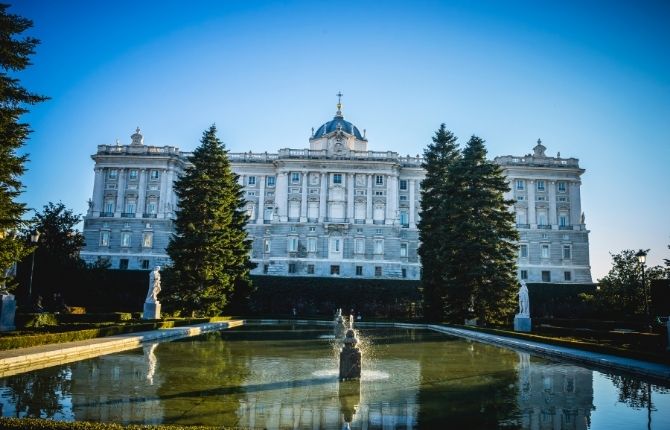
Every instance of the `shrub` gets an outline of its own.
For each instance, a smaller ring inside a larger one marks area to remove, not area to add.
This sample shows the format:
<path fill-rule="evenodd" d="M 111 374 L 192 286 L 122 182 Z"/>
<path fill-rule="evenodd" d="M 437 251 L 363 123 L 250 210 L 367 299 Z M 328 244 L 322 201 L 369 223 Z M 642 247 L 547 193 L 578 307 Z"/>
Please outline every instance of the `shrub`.
<path fill-rule="evenodd" d="M 58 325 L 58 321 L 55 314 L 49 313 L 28 313 L 26 314 L 17 314 L 15 320 L 17 327 L 38 328 L 38 327 L 53 326 Z"/>
<path fill-rule="evenodd" d="M 207 426 L 190 426 L 168 425 L 122 425 L 114 423 L 82 422 L 67 422 L 33 418 L 8 418 L 2 417 L 0 420 L 0 429 L 15 430 L 31 429 L 38 430 L 207 430 L 218 429 L 225 430 L 225 428 L 220 426 L 213 427 Z"/>

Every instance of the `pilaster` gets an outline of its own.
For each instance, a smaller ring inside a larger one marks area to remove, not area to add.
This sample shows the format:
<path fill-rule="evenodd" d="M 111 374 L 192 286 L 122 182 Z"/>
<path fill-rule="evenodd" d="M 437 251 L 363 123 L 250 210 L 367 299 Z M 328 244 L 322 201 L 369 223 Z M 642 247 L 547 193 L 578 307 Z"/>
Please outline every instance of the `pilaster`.
<path fill-rule="evenodd" d="M 146 202 L 147 175 L 148 173 L 147 169 L 139 169 L 138 199 L 137 210 L 141 218 L 145 212 Z"/>
<path fill-rule="evenodd" d="M 302 183 L 301 196 L 300 219 L 300 222 L 307 222 L 307 208 L 308 182 L 309 172 L 303 171 L 301 174 Z"/>
<path fill-rule="evenodd" d="M 368 173 L 367 178 L 367 189 L 366 212 L 366 224 L 373 224 L 373 214 L 372 203 L 373 199 L 372 182 L 372 175 Z"/>
<path fill-rule="evenodd" d="M 354 223 L 354 197 L 355 179 L 353 173 L 348 173 L 347 178 L 347 221 L 350 223 Z"/>
<path fill-rule="evenodd" d="M 265 202 L 265 194 L 266 176 L 259 176 L 260 183 L 259 186 L 259 190 L 258 201 L 256 211 L 256 224 L 264 224 Z"/>
<path fill-rule="evenodd" d="M 126 179 L 127 169 L 123 168 L 118 169 L 117 194 L 116 204 L 115 211 L 115 217 L 120 217 L 122 212 L 125 210 L 124 205 L 125 192 L 126 184 Z"/>
<path fill-rule="evenodd" d="M 536 184 L 534 180 L 528 180 L 528 222 L 531 228 L 537 228 L 536 209 L 536 203 L 535 190 Z"/>
<path fill-rule="evenodd" d="M 275 200 L 278 210 L 279 222 L 288 222 L 287 212 L 288 186 L 288 172 L 278 172 L 277 178 Z"/>
<path fill-rule="evenodd" d="M 414 179 L 410 179 L 408 182 L 409 190 L 409 228 L 416 228 L 416 222 L 415 215 L 416 209 L 415 198 L 415 190 L 416 184 Z"/>

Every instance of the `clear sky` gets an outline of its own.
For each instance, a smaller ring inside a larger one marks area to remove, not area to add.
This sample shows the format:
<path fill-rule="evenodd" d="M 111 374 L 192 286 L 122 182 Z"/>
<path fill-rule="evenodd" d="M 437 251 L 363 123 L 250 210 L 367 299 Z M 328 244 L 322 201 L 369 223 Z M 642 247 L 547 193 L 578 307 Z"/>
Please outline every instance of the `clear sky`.
<path fill-rule="evenodd" d="M 40 208 L 49 201 L 61 201 L 83 215 L 93 188 L 93 155 L 98 144 L 130 143 L 130 134 L 140 125 L 148 145 L 175 145 L 184 150 L 194 150 L 204 129 L 214 122 L 230 151 L 270 151 L 307 147 L 310 130 L 333 117 L 337 91 L 343 91 L 344 117 L 367 131 L 370 149 L 420 154 L 442 121 L 464 141 L 473 133 L 486 139 L 490 156 L 527 154 L 540 137 L 551 155 L 579 158 L 586 171 L 582 184 L 582 204 L 590 234 L 591 262 L 595 281 L 609 270 L 609 252 L 650 247 L 649 263 L 658 264 L 670 255 L 670 22 L 669 1 L 405 1 L 190 1 L 64 1 L 22 0 L 9 9 L 35 21 L 30 34 L 42 40 L 32 66 L 20 76 L 27 88 L 52 97 L 26 116 L 35 131 L 25 149 L 30 155 L 23 197 L 30 207 Z"/>

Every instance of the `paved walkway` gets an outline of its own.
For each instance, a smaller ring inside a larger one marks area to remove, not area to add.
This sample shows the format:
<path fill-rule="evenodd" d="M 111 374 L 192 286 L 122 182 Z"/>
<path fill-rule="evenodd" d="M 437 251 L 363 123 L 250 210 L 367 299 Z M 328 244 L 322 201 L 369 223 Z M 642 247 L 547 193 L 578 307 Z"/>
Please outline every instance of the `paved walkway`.
<path fill-rule="evenodd" d="M 124 334 L 64 343 L 41 345 L 33 347 L 6 350 L 0 351 L 0 377 L 8 376 L 33 370 L 107 354 L 136 348 L 146 342 L 195 336 L 206 332 L 235 327 L 244 324 L 244 320 L 232 320 L 223 322 L 205 323 L 187 326 Z"/>

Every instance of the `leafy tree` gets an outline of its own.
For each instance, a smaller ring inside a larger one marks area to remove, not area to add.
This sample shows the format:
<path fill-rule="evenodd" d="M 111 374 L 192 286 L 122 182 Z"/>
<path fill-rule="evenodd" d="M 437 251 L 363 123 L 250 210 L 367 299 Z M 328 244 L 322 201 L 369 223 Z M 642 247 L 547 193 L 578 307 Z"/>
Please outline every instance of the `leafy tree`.
<path fill-rule="evenodd" d="M 34 94 L 22 87 L 19 80 L 12 76 L 16 72 L 21 71 L 31 64 L 29 59 L 39 41 L 31 37 L 18 38 L 20 34 L 32 27 L 32 21 L 7 12 L 9 5 L 0 3 L 0 286 L 8 279 L 9 271 L 14 264 L 31 251 L 13 232 L 19 231 L 22 224 L 21 218 L 26 211 L 25 205 L 16 201 L 23 187 L 19 178 L 25 171 L 26 156 L 16 154 L 30 134 L 29 124 L 20 122 L 20 117 L 28 111 L 25 106 L 44 101 L 45 97 Z"/>
<path fill-rule="evenodd" d="M 202 136 L 201 143 L 190 159 L 191 165 L 186 168 L 184 175 L 177 180 L 174 187 L 180 202 L 175 223 L 175 233 L 166 249 L 174 265 L 166 276 L 166 302 L 179 311 L 212 315 L 221 313 L 230 302 L 241 304 L 251 292 L 249 272 L 253 266 L 250 260 L 251 241 L 247 239 L 245 227 L 248 217 L 244 208 L 245 203 L 241 186 L 238 182 L 238 176 L 232 172 L 224 145 L 216 136 L 216 128 L 213 124 Z"/>
<path fill-rule="evenodd" d="M 422 286 L 424 301 L 424 315 L 428 320 L 439 321 L 443 319 L 447 284 L 452 281 L 452 275 L 454 271 L 455 243 L 456 225 L 452 222 L 457 210 L 456 202 L 453 198 L 457 190 L 457 182 L 452 174 L 453 167 L 460 158 L 460 153 L 457 143 L 457 138 L 442 124 L 424 152 L 423 167 L 426 171 L 426 176 L 421 185 L 421 218 L 418 225 L 420 241 L 419 253 L 422 263 Z"/>
<path fill-rule="evenodd" d="M 624 250 L 617 254 L 612 254 L 612 267 L 606 276 L 598 281 L 601 289 L 597 297 L 600 307 L 612 315 L 625 316 L 643 316 L 645 312 L 645 298 L 651 281 L 664 278 L 668 270 L 660 266 L 645 267 L 645 284 L 643 289 L 642 282 L 641 265 L 637 259 L 635 250 Z"/>
<path fill-rule="evenodd" d="M 35 262 L 32 288 L 34 297 L 41 295 L 46 298 L 50 298 L 53 293 L 65 293 L 77 284 L 81 272 L 85 267 L 83 260 L 79 257 L 79 253 L 84 244 L 84 237 L 75 227 L 83 220 L 80 215 L 67 208 L 62 202 L 56 203 L 50 202 L 43 207 L 42 212 L 38 212 L 30 221 L 31 228 L 24 231 L 25 243 L 29 242 L 30 230 L 37 230 L 40 234 L 35 253 Z M 27 266 L 30 259 L 27 258 L 22 265 Z"/>
<path fill-rule="evenodd" d="M 483 323 L 503 323 L 516 307 L 515 295 L 518 289 L 516 277 L 516 258 L 518 234 L 514 224 L 514 217 L 509 208 L 513 201 L 505 199 L 504 193 L 510 190 L 501 168 L 496 164 L 486 159 L 487 152 L 484 145 L 484 140 L 473 135 L 467 143 L 462 153 L 462 158 L 454 165 L 452 175 L 460 181 L 461 187 L 455 199 L 458 205 L 454 220 L 457 227 L 454 243 L 459 264 L 453 275 L 453 282 L 449 283 L 447 313 L 452 321 L 460 321 L 464 318 L 477 317 Z"/>

